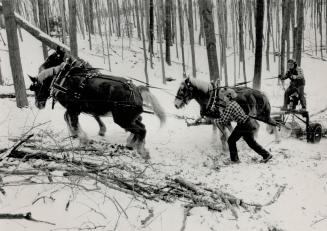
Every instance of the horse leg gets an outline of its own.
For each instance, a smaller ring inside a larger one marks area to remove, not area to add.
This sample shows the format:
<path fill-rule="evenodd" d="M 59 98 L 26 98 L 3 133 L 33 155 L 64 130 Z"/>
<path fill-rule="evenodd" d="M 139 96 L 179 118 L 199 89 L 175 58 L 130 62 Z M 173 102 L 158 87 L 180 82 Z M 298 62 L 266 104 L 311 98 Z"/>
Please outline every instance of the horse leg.
<path fill-rule="evenodd" d="M 218 130 L 216 125 L 214 124 L 213 123 L 212 130 L 211 143 L 212 145 L 216 145 L 217 140 L 217 136 L 218 132 L 217 130 Z"/>
<path fill-rule="evenodd" d="M 138 119 L 139 120 L 135 120 L 135 123 L 138 128 L 138 135 L 134 135 L 137 137 L 136 143 L 136 147 L 139 154 L 145 159 L 150 159 L 149 151 L 145 148 L 145 140 L 146 132 L 145 125 Z"/>
<path fill-rule="evenodd" d="M 229 126 L 225 127 L 227 126 L 223 126 L 219 124 L 217 124 L 217 126 L 221 133 L 220 134 L 220 138 L 222 146 L 222 150 L 225 152 L 228 151 L 228 145 L 227 143 L 228 133 L 226 129 Z"/>
<path fill-rule="evenodd" d="M 254 137 L 257 138 L 258 136 L 258 134 L 260 126 L 258 122 L 256 121 L 258 120 L 252 120 L 253 124 L 255 128 L 254 133 Z"/>
<path fill-rule="evenodd" d="M 116 113 L 113 113 L 113 116 L 114 122 L 121 126 L 123 128 L 132 133 L 134 137 L 135 141 L 132 145 L 136 147 L 137 152 L 145 159 L 149 159 L 150 158 L 149 153 L 149 151 L 144 147 L 145 143 L 146 130 L 144 125 L 141 121 L 141 118 L 139 117 L 131 121 L 126 118 L 124 118 L 120 115 L 121 116 L 116 115 Z"/>
<path fill-rule="evenodd" d="M 71 133 L 73 138 L 75 138 L 79 137 L 81 143 L 87 143 L 88 140 L 86 135 L 84 131 L 81 129 L 78 118 L 79 114 L 80 113 L 74 112 L 72 112 L 67 110 L 64 115 L 65 120 Z"/>
<path fill-rule="evenodd" d="M 100 128 L 99 133 L 98 131 L 98 135 L 103 136 L 105 135 L 106 131 L 106 127 L 105 125 L 99 116 L 95 115 L 93 115 L 93 116 L 97 122 Z"/>
<path fill-rule="evenodd" d="M 75 138 L 79 137 L 78 136 L 78 133 L 76 129 L 74 129 L 73 125 L 72 127 L 70 116 L 68 111 L 67 110 L 64 114 L 64 118 L 66 123 L 68 127 L 72 137 Z"/>
<path fill-rule="evenodd" d="M 131 149 L 133 149 L 136 145 L 137 137 L 132 133 L 130 133 L 130 135 L 127 139 L 126 146 Z M 141 121 L 142 121 L 142 117 L 140 115 L 135 121 L 135 122 L 138 121 L 138 123 L 142 124 Z"/>
<path fill-rule="evenodd" d="M 275 137 L 274 142 L 276 143 L 280 143 L 281 141 L 280 133 L 276 126 L 267 125 L 267 130 L 269 133 L 270 134 L 274 134 L 274 139 Z"/>
<path fill-rule="evenodd" d="M 126 143 L 126 147 L 130 149 L 133 149 L 136 143 L 136 136 L 132 133 L 131 132 L 127 139 Z"/>

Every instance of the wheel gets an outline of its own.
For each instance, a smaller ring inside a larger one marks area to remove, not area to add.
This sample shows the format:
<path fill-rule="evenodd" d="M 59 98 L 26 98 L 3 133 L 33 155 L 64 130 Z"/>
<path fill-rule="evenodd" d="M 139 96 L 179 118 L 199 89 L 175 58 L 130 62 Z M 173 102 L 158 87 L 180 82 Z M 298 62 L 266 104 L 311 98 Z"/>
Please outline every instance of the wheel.
<path fill-rule="evenodd" d="M 322 128 L 321 124 L 317 123 L 312 123 L 311 125 L 310 123 L 307 133 L 307 141 L 311 143 L 319 143 L 321 139 L 322 135 Z"/>

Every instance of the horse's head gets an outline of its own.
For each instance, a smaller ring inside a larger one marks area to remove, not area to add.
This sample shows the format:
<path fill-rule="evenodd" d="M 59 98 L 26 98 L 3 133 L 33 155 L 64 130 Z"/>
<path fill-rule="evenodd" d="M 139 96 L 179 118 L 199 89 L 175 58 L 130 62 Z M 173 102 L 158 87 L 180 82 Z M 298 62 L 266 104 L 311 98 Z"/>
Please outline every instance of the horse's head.
<path fill-rule="evenodd" d="M 38 109 L 42 109 L 45 107 L 47 99 L 49 98 L 50 94 L 50 86 L 53 78 L 53 74 L 56 74 L 54 70 L 51 67 L 51 70 L 45 70 L 43 71 L 36 77 L 29 76 L 30 79 L 32 83 L 28 89 L 35 92 L 35 104 Z"/>
<path fill-rule="evenodd" d="M 39 68 L 39 73 L 44 70 L 46 69 L 60 65 L 65 59 L 65 51 L 63 50 L 58 46 L 55 52 L 51 54 Z"/>
<path fill-rule="evenodd" d="M 179 109 L 183 107 L 189 103 L 194 97 L 193 95 L 194 87 L 189 78 L 186 78 L 181 84 L 176 94 L 174 103 L 176 108 Z"/>

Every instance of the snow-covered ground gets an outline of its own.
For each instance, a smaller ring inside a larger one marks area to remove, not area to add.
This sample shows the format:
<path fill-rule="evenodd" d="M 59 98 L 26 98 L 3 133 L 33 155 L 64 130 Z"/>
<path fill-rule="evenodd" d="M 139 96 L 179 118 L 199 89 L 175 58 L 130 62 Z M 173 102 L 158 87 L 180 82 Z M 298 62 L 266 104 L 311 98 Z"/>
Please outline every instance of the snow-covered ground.
<path fill-rule="evenodd" d="M 181 177 L 195 184 L 227 192 L 249 203 L 265 204 L 275 201 L 255 213 L 237 209 L 238 218 L 229 210 L 221 212 L 213 212 L 203 207 L 192 208 L 185 224 L 185 230 L 327 230 L 327 140 L 323 138 L 319 144 L 310 144 L 303 140 L 284 136 L 281 143 L 275 143 L 274 138 L 263 129 L 259 131 L 258 142 L 271 151 L 274 157 L 268 164 L 261 164 L 257 155 L 241 140 L 238 145 L 241 163 L 236 165 L 225 164 L 229 158 L 228 154 L 222 152 L 221 147 L 210 126 L 187 127 L 183 120 L 172 115 L 184 115 L 195 117 L 199 114 L 199 106 L 193 101 L 186 108 L 179 111 L 175 109 L 173 104 L 174 96 L 182 78 L 182 67 L 175 53 L 175 47 L 172 47 L 172 66 L 166 66 L 166 75 L 177 80 L 163 85 L 162 81 L 160 60 L 155 56 L 153 70 L 149 69 L 150 84 L 167 89 L 166 91 L 151 89 L 167 111 L 168 117 L 166 125 L 160 129 L 158 118 L 144 113 L 144 123 L 147 129 L 146 145 L 151 155 L 151 170 L 146 170 L 150 176 L 158 180 L 168 177 Z M 21 176 L 0 174 L 3 182 L 12 182 L 12 186 L 4 187 L 6 194 L 0 194 L 0 214 L 7 213 L 15 214 L 30 212 L 34 218 L 45 222 L 36 222 L 21 220 L 0 219 L 0 230 L 77 230 L 81 229 L 110 230 L 182 230 L 185 202 L 166 203 L 141 200 L 130 195 L 95 184 L 95 180 L 87 180 L 62 177 L 62 171 L 51 172 L 55 183 L 49 183 L 44 176 L 36 175 Z M 18 109 L 14 99 L 0 99 L 0 149 L 13 146 L 13 138 L 19 138 L 27 132 L 37 134 L 45 134 L 60 143 L 69 134 L 63 118 L 64 109 L 57 103 L 52 111 L 50 100 L 45 109 L 40 111 L 34 106 L 34 99 L 29 97 L 29 108 Z M 145 81 L 142 43 L 136 40 L 129 41 L 125 38 L 123 53 L 121 39 L 113 39 L 111 53 L 112 74 L 121 76 L 130 77 Z M 327 106 L 327 80 L 325 76 L 327 69 L 327 62 L 304 55 L 302 67 L 307 81 L 306 90 L 309 112 L 315 112 Z M 81 125 L 91 139 L 112 144 L 125 144 L 128 134 L 114 123 L 111 117 L 103 118 L 108 128 L 105 138 L 97 137 L 98 126 L 93 118 L 86 115 L 80 115 Z M 20 43 L 20 48 L 24 74 L 37 75 L 38 66 L 42 63 L 41 44 L 28 34 L 23 32 L 24 41 Z M 266 66 L 263 62 L 262 89 L 268 96 L 273 106 L 281 106 L 283 91 L 274 80 L 264 80 L 277 74 L 277 65 L 271 57 L 270 71 L 266 71 Z M 79 43 L 81 55 L 95 67 L 108 68 L 108 62 L 101 57 L 102 49 L 99 45 L 89 52 L 87 41 L 81 39 Z M 15 170 L 22 170 L 50 163 L 39 161 L 33 163 L 10 159 L 0 161 L 0 169 Z M 209 81 L 205 47 L 196 47 L 198 78 Z M 1 42 L 0 49 L 2 73 L 8 85 L 12 84 L 7 48 Z M 253 75 L 254 58 L 252 54 L 248 54 L 247 62 L 248 78 Z M 187 72 L 191 73 L 191 58 L 189 49 L 186 49 Z M 0 87 L 0 94 L 13 92 L 13 86 Z M 146 164 L 140 157 L 135 156 L 133 161 L 139 167 Z M 315 118 L 327 126 L 325 112 Z M 149 210 L 153 210 L 153 215 L 145 224 L 141 222 L 149 216 Z M 233 56 L 229 55 L 228 65 L 232 66 Z M 25 81 L 28 88 L 30 81 L 26 76 Z M 84 187 L 72 187 L 73 182 Z M 158 53 L 158 43 L 154 50 Z M 23 184 L 32 180 L 33 184 Z M 101 44 L 99 39 L 96 44 Z"/>

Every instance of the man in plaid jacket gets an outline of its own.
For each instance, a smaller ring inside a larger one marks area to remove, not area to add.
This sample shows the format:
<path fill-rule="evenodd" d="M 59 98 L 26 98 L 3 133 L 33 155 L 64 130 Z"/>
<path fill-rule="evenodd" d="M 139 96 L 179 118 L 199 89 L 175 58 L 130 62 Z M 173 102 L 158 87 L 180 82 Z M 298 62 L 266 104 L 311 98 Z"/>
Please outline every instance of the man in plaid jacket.
<path fill-rule="evenodd" d="M 254 140 L 254 132 L 255 128 L 251 122 L 252 119 L 247 116 L 244 111 L 241 107 L 234 99 L 236 98 L 237 94 L 233 89 L 227 89 L 224 95 L 224 100 L 226 103 L 226 107 L 223 111 L 222 116 L 221 114 L 219 119 L 215 119 L 215 123 L 225 125 L 233 121 L 237 122 L 237 125 L 231 134 L 228 139 L 228 143 L 230 152 L 230 158 L 233 163 L 239 163 L 238 150 L 237 152 L 236 142 L 242 137 L 249 146 L 251 148 L 256 152 L 263 158 L 260 162 L 265 163 L 271 159 L 272 155 Z"/>

